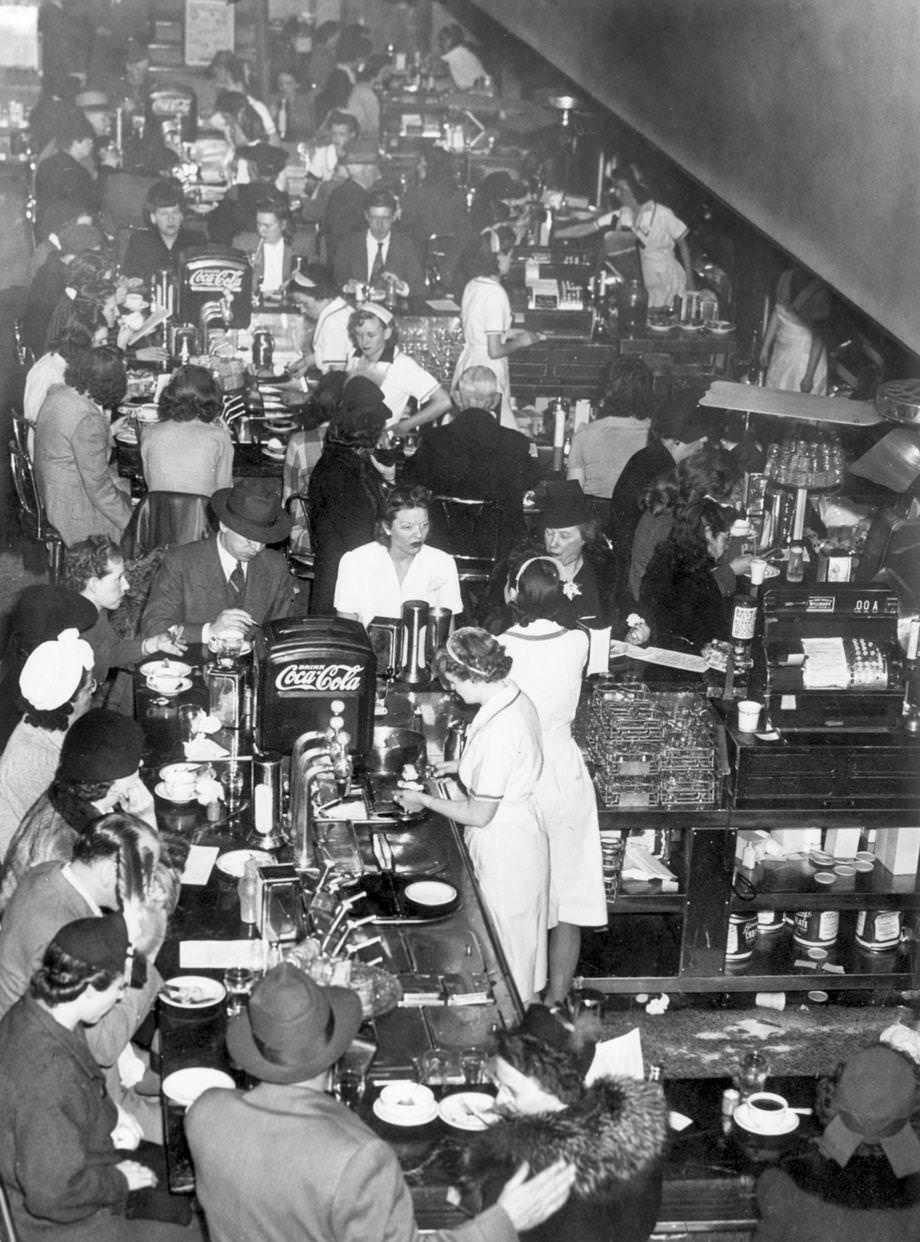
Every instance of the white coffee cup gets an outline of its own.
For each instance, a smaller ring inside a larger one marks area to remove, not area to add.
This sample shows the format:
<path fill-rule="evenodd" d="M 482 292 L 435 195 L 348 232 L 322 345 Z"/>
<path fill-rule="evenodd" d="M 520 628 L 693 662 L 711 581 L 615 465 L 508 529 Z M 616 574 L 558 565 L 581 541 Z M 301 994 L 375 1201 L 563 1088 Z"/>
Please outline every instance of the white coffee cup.
<path fill-rule="evenodd" d="M 197 784 L 198 768 L 193 765 L 177 763 L 168 765 L 159 771 L 166 795 L 171 800 L 182 801 L 190 800 L 194 796 Z"/>
<path fill-rule="evenodd" d="M 769 1092 L 756 1092 L 747 1097 L 743 1113 L 742 1124 L 753 1132 L 762 1135 L 774 1135 L 783 1133 L 790 1128 L 791 1120 L 795 1115 L 790 1108 L 786 1099 L 780 1095 Z"/>
<path fill-rule="evenodd" d="M 181 674 L 172 674 L 163 672 L 147 676 L 146 681 L 149 688 L 160 693 L 168 693 L 177 691 L 183 679 Z"/>
<path fill-rule="evenodd" d="M 754 557 L 751 559 L 749 571 L 750 581 L 752 585 L 761 585 L 765 579 L 768 563 L 764 558 Z"/>
<path fill-rule="evenodd" d="M 762 707 L 761 703 L 751 700 L 742 700 L 737 703 L 738 725 L 739 732 L 752 733 L 757 732 Z"/>

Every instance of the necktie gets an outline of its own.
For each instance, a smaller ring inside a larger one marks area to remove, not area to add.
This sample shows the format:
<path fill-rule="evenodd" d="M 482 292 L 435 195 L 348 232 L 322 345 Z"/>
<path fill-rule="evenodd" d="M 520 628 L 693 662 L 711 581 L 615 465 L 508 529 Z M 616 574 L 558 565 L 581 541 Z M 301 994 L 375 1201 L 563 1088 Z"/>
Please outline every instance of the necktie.
<path fill-rule="evenodd" d="M 384 270 L 384 259 L 383 252 L 384 242 L 377 242 L 377 252 L 372 267 L 370 275 L 370 283 L 373 285 L 381 280 Z"/>
<path fill-rule="evenodd" d="M 277 123 L 278 136 L 283 139 L 287 137 L 288 119 L 288 108 L 286 100 L 282 100 L 279 105 Z"/>
<path fill-rule="evenodd" d="M 235 566 L 231 573 L 228 581 L 232 593 L 238 599 L 242 596 L 245 586 L 245 576 L 241 561 L 237 561 Z"/>

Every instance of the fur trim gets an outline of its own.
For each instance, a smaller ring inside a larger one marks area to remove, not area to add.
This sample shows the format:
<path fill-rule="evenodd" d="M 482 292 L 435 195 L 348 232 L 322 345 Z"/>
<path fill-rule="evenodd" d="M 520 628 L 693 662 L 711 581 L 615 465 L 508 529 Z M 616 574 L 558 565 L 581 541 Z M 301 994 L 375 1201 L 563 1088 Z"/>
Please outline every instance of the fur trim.
<path fill-rule="evenodd" d="M 469 1157 L 469 1174 L 475 1179 L 495 1163 L 528 1161 L 537 1172 L 561 1157 L 576 1166 L 575 1194 L 582 1199 L 602 1196 L 613 1183 L 629 1181 L 647 1172 L 663 1155 L 667 1138 L 668 1110 L 659 1084 L 624 1078 L 606 1078 L 593 1083 L 579 1103 L 558 1112 L 509 1117 L 480 1135 Z"/>

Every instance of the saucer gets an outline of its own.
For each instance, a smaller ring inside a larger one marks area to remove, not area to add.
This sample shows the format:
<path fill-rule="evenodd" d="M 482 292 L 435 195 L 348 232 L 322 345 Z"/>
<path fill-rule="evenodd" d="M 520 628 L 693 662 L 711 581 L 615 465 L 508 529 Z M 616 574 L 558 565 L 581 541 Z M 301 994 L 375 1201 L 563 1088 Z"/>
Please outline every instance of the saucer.
<path fill-rule="evenodd" d="M 757 1138 L 767 1140 L 784 1136 L 791 1133 L 798 1128 L 800 1120 L 799 1115 L 792 1112 L 782 1127 L 768 1131 L 758 1128 L 749 1123 L 751 1119 L 751 1110 L 743 1103 L 736 1108 L 733 1118 L 741 1129 L 747 1134 Z"/>
<path fill-rule="evenodd" d="M 151 693 L 165 697 L 175 697 L 183 693 L 192 688 L 192 681 L 186 677 L 182 677 L 173 689 L 168 689 L 147 684 L 147 688 Z"/>
<path fill-rule="evenodd" d="M 191 672 L 191 665 L 181 661 L 165 659 L 151 661 L 141 666 L 140 671 L 145 677 L 165 675 L 186 678 Z"/>
<path fill-rule="evenodd" d="M 194 789 L 188 797 L 179 798 L 169 795 L 167 791 L 167 786 L 165 782 L 161 781 L 156 784 L 154 788 L 154 793 L 163 800 L 168 801 L 176 805 L 187 805 L 195 801 L 197 793 Z"/>
<path fill-rule="evenodd" d="M 275 862 L 277 860 L 271 854 L 266 851 L 255 849 L 240 849 L 227 852 L 219 856 L 216 862 L 216 867 L 223 875 L 235 879 L 239 879 L 243 876 L 247 862 L 251 859 L 258 865 Z"/>
<path fill-rule="evenodd" d="M 379 1098 L 373 1101 L 372 1109 L 375 1115 L 387 1124 L 404 1128 L 414 1128 L 429 1124 L 438 1117 L 438 1104 L 434 1101 L 425 1109 L 389 1107 Z"/>
<path fill-rule="evenodd" d="M 727 335 L 735 331 L 735 326 L 731 321 L 714 320 L 705 325 L 708 332 L 717 335 Z"/>
<path fill-rule="evenodd" d="M 164 981 L 159 993 L 160 1001 L 173 1008 L 201 1010 L 221 1003 L 226 995 L 226 990 L 222 983 L 208 976 L 190 974 L 175 976 Z"/>
<path fill-rule="evenodd" d="M 236 1085 L 233 1079 L 224 1072 L 210 1067 L 192 1066 L 175 1071 L 164 1078 L 162 1082 L 163 1094 L 174 1103 L 183 1107 L 188 1107 L 205 1091 L 213 1088 L 234 1089 Z"/>

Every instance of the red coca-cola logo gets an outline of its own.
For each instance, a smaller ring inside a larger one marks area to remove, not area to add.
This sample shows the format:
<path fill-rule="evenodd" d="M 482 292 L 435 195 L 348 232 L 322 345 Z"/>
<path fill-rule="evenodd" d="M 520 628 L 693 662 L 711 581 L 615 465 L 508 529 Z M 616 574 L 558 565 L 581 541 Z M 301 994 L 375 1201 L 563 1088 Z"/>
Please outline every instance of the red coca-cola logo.
<path fill-rule="evenodd" d="M 342 693 L 360 691 L 363 664 L 322 664 L 290 663 L 280 670 L 275 679 L 275 688 L 280 691 L 313 691 Z"/>
<path fill-rule="evenodd" d="M 191 110 L 191 100 L 185 97 L 175 96 L 176 97 L 156 98 L 152 101 L 152 111 L 156 116 L 175 115 L 189 115 Z"/>
<path fill-rule="evenodd" d="M 208 268 L 191 269 L 188 273 L 188 286 L 191 291 L 210 290 L 218 290 L 236 294 L 242 290 L 243 278 L 243 270 L 223 267 L 215 268 Z"/>

